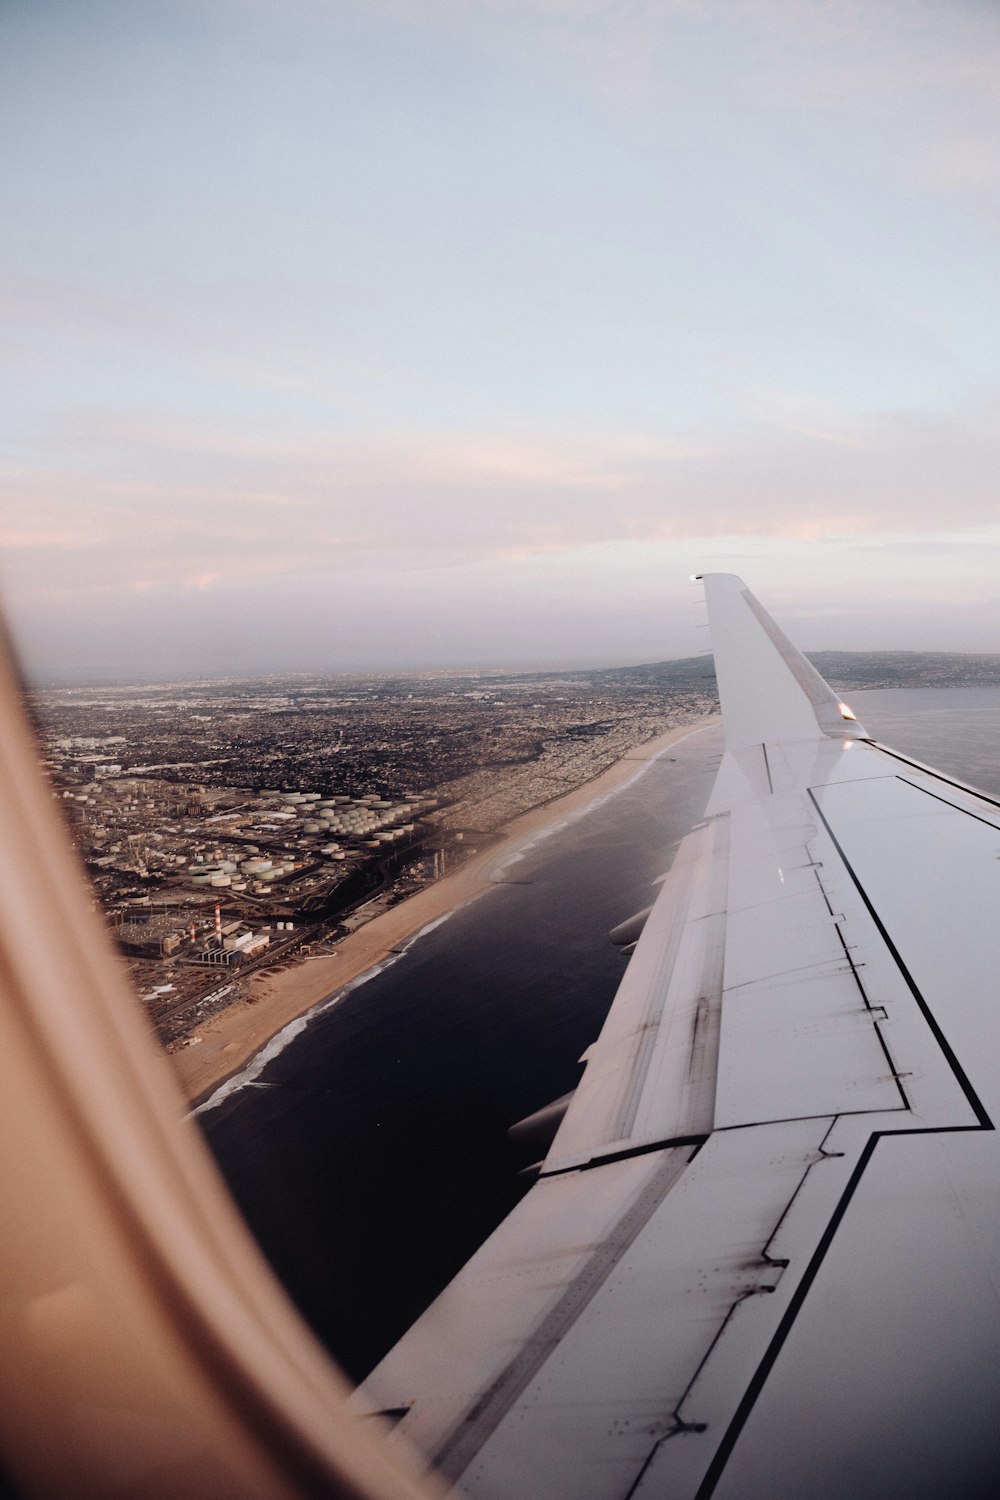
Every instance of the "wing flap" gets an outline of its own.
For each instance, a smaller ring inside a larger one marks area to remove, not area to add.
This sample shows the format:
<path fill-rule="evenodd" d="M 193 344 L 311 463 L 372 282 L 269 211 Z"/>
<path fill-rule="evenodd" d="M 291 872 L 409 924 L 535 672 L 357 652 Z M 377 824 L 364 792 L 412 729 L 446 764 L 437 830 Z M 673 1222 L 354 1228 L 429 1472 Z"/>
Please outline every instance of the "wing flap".
<path fill-rule="evenodd" d="M 714 1110 L 719 1006 L 721 996 L 728 827 L 724 819 L 696 830 L 683 841 L 643 930 L 598 1042 L 589 1050 L 586 1071 L 548 1155 L 543 1172 L 560 1171 L 607 1155 L 707 1133 L 711 1128 Z"/>
<path fill-rule="evenodd" d="M 894 776 L 828 785 L 816 791 L 816 802 L 836 839 L 852 885 L 877 918 L 882 937 L 904 966 L 909 992 L 907 1001 L 933 1030 L 952 1055 L 962 1048 L 961 1074 L 986 1111 L 1000 1111 L 1000 1084 L 994 1061 L 1000 1054 L 1000 810 L 979 803 L 973 814 L 967 794 L 914 772 L 911 778 Z M 930 1075 L 926 1065 L 909 1089 L 911 1093 Z M 894 1014 L 903 1009 L 899 1000 L 889 1010 Z"/>
<path fill-rule="evenodd" d="M 805 1262 L 801 1256 L 790 1273 L 767 1253 L 779 1230 L 791 1248 L 811 1240 L 844 1182 L 845 1160 L 820 1154 L 832 1121 L 812 1119 L 717 1135 L 691 1160 L 691 1148 L 664 1151 L 542 1181 L 532 1190 L 368 1380 L 354 1404 L 363 1413 L 410 1408 L 392 1430 L 392 1440 L 413 1440 L 439 1473 L 469 1493 L 486 1496 L 587 1496 L 589 1500 L 621 1500 L 663 1439 L 727 1419 L 733 1390 L 702 1399 L 700 1383 L 726 1343 L 725 1363 L 735 1359 L 750 1377 L 761 1333 L 773 1333 Z M 803 1183 L 817 1172 L 815 1202 L 801 1193 Z M 706 1454 L 698 1444 L 692 1462 L 703 1470 Z M 793 1204 L 803 1222 L 788 1217 Z"/>
<path fill-rule="evenodd" d="M 814 1114 L 900 1109 L 900 1095 L 830 904 L 816 873 L 820 866 L 812 854 L 821 831 L 805 797 L 785 795 L 744 803 L 730 813 L 730 866 L 715 1127 L 724 1128 Z"/>
<path fill-rule="evenodd" d="M 519 1399 L 576 1318 L 589 1306 L 626 1252 L 660 1206 L 691 1157 L 691 1147 L 670 1149 L 542 1180 L 526 1196 L 373 1373 L 355 1399 L 357 1409 L 368 1414 L 410 1407 L 402 1426 L 406 1437 L 439 1466 L 446 1462 L 457 1473 L 463 1455 L 472 1455 Z"/>

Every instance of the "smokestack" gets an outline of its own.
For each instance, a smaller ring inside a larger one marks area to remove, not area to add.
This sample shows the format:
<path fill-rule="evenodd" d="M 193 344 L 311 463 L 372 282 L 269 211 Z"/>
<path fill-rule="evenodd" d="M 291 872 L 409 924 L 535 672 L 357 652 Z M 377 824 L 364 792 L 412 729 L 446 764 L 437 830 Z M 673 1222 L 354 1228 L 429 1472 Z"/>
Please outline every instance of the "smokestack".
<path fill-rule="evenodd" d="M 220 905 L 216 903 L 215 908 L 215 934 L 221 945 L 222 937 L 222 929 Z"/>

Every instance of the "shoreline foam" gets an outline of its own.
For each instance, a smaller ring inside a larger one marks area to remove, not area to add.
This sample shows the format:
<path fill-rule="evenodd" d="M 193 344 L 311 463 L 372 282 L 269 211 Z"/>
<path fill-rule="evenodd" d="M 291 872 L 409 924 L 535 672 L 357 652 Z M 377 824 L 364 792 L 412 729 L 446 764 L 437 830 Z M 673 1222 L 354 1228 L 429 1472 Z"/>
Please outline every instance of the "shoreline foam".
<path fill-rule="evenodd" d="M 260 973 L 250 981 L 254 1001 L 235 1005 L 207 1022 L 200 1032 L 201 1043 L 169 1056 L 181 1088 L 195 1110 L 218 1102 L 224 1085 L 227 1096 L 238 1088 L 252 1085 L 268 1060 L 304 1029 L 311 1017 L 397 959 L 422 934 L 489 889 L 500 872 L 521 857 L 525 850 L 590 810 L 640 776 L 656 758 L 677 742 L 718 722 L 718 716 L 708 716 L 639 745 L 595 777 L 568 792 L 518 815 L 504 827 L 500 841 L 468 860 L 454 872 L 379 915 L 341 940 L 334 955 L 304 959 L 286 970 Z"/>

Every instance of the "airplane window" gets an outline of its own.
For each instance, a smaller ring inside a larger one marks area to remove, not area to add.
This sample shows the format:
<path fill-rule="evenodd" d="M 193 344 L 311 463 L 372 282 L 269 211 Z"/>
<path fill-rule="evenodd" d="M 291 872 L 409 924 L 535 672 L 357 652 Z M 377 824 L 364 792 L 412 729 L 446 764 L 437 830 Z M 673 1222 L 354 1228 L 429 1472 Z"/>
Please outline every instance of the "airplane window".
<path fill-rule="evenodd" d="M 987 975 L 995 974 L 1000 628 L 995 586 L 996 350 L 981 313 L 996 304 L 1000 7 L 829 0 L 822 6 L 593 0 L 144 0 L 7 0 L 0 8 L 4 502 L 0 519 L 0 692 L 0 1456 L 14 1488 L 59 1500 L 421 1496 L 441 1482 L 493 1500 L 608 1500 L 619 1495 L 881 1494 L 912 1452 L 956 1490 L 981 1407 L 1000 1401 L 989 1359 L 1000 1177 L 991 1164 Z M 891 1403 L 922 1415 L 865 1492 L 844 1443 L 867 1455 Z M 896 1394 L 897 1370 L 923 1371 L 957 1325 L 973 1329 L 949 1380 Z M 866 1194 L 893 1200 L 911 1270 L 893 1279 Z M 828 1451 L 774 1442 L 783 1431 L 821 1432 Z M 906 1295 L 920 1286 L 923 1346 Z"/>
<path fill-rule="evenodd" d="M 56 885 L 25 856 L 28 905 L 9 912 L 6 946 L 34 951 L 32 928 L 54 922 L 59 933 L 45 964 L 20 966 L 21 1008 L 39 1009 L 38 1035 L 79 1127 L 89 1130 L 103 1173 L 127 1182 L 135 1165 L 114 1160 L 125 1130 L 150 1133 L 143 1095 L 126 1102 L 101 1093 L 101 1070 L 142 1074 L 159 1118 L 147 1143 L 165 1180 L 145 1185 L 183 1200 L 188 1235 L 207 1210 L 212 1226 L 198 1272 L 210 1284 L 222 1258 L 231 1296 L 249 1276 L 284 1359 L 309 1366 L 313 1358 L 241 1249 L 236 1225 L 197 1162 L 182 1165 L 183 1184 L 171 1183 L 170 1152 L 191 1149 L 179 1085 L 243 1213 L 294 1302 L 352 1380 L 362 1381 L 528 1191 L 556 1127 L 508 1128 L 553 1101 L 570 1098 L 625 970 L 607 935 L 617 925 L 628 950 L 644 922 L 631 922 L 703 809 L 722 745 L 715 721 L 695 713 L 689 685 L 674 727 L 577 789 L 488 832 L 447 822 L 450 799 L 439 794 L 415 823 L 403 863 L 356 860 L 373 881 L 339 908 L 314 900 L 280 919 L 316 872 L 313 801 L 272 794 L 251 784 L 202 784 L 183 778 L 184 808 L 171 777 L 128 765 L 97 773 L 98 727 L 116 727 L 114 754 L 132 761 L 131 716 L 186 715 L 185 690 L 157 687 L 30 690 L 37 742 L 25 737 L 8 693 L 8 848 L 30 843 L 58 865 L 65 831 L 96 876 L 88 913 L 69 865 Z M 852 694 L 868 729 L 891 734 L 895 744 L 1000 794 L 995 758 L 996 689 L 954 688 L 943 719 L 938 688 Z M 197 880 L 204 872 L 189 855 L 208 839 L 219 867 L 270 818 L 268 852 L 307 851 L 305 860 L 249 893 Z M 79 1283 L 64 1277 L 30 1297 L 31 1317 L 60 1340 Z M 126 1246 L 148 1252 L 149 1206 L 125 1199 Z M 107 961 L 93 910 L 99 905 L 116 957 L 103 977 L 79 972 L 80 939 L 87 969 Z M 275 934 L 276 955 L 226 944 L 248 926 Z M 186 986 L 214 984 L 221 965 L 233 999 L 204 1007 Z M 309 1386 L 320 1391 L 322 1421 L 341 1394 L 322 1365 L 310 1369 Z M 307 1461 L 306 1489 L 344 1460 L 328 1451 Z M 126 1021 L 125 1010 L 142 1013 L 143 1030 L 159 1032 L 160 1063 Z M 169 1282 L 179 1220 L 173 1218 L 161 1253 L 161 1294 Z M 239 685 L 253 700 L 242 734 L 244 766 L 252 719 L 264 716 L 255 687 Z M 300 1387 L 283 1419 L 302 1426 L 304 1394 Z M 227 1433 L 225 1467 L 248 1459 Z M 96 1356 L 86 1337 L 76 1351 L 85 1371 Z M 418 877 L 422 840 L 433 848 L 423 882 Z M 180 989 L 182 998 L 160 1012 L 153 1001 Z M 45 1211 L 66 1212 L 58 1194 L 45 1193 Z M 95 1015 L 79 1004 L 96 978 Z M 381 712 L 392 715 L 399 689 L 388 689 Z M 186 1280 L 185 1295 L 196 1304 L 205 1288 Z M 253 924 L 232 916 L 253 900 Z M 257 1379 L 259 1350 L 242 1350 Z M 175 1078 L 164 1094 L 164 1056 Z M 170 1362 L 154 1340 L 155 1364 Z M 212 694 L 199 685 L 199 710 Z"/>
<path fill-rule="evenodd" d="M 123 970 L 82 881 L 51 784 L 39 774 L 37 748 L 22 712 L 11 660 L 0 655 L 0 832 L 19 879 L 0 904 L 0 999 L 5 1039 L 0 1068 L 3 1107 L 0 1156 L 6 1198 L 0 1300 L 5 1355 L 0 1372 L 0 1451 L 16 1488 L 30 1494 L 103 1496 L 120 1492 L 167 1496 L 423 1495 L 413 1464 L 380 1452 L 342 1408 L 346 1386 L 293 1315 L 244 1230 L 191 1126 L 184 1121 L 184 1099 L 152 1044 Z"/>

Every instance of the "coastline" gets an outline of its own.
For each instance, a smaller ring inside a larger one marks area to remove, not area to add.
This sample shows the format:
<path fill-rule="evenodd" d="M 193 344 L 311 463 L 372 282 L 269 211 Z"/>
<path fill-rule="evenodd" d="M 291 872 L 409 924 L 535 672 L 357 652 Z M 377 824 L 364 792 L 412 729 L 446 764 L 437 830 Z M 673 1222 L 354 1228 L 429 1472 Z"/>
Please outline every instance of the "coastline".
<path fill-rule="evenodd" d="M 718 722 L 718 716 L 706 716 L 634 747 L 599 775 L 564 794 L 518 815 L 503 828 L 500 840 L 472 857 L 455 871 L 377 916 L 339 942 L 336 954 L 304 959 L 286 970 L 257 974 L 251 982 L 253 1001 L 235 1004 L 200 1028 L 201 1043 L 170 1055 L 168 1060 L 190 1105 L 195 1108 L 231 1077 L 239 1073 L 283 1030 L 394 956 L 420 933 L 486 891 L 502 868 L 519 854 L 519 849 L 617 789 L 678 740 Z"/>

